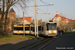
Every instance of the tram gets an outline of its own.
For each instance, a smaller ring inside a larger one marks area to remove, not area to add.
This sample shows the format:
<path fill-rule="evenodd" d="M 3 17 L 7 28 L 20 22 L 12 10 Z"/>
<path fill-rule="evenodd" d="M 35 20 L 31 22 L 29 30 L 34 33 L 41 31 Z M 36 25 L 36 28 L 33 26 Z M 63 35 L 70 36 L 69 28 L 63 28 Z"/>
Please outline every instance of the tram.
<path fill-rule="evenodd" d="M 18 27 L 18 25 L 14 25 L 13 35 L 14 34 L 24 34 L 23 29 L 23 25 L 19 25 Z M 24 26 L 25 30 L 25 34 L 30 34 L 30 25 L 26 25 Z"/>
<path fill-rule="evenodd" d="M 46 22 L 48 23 L 44 23 L 42 26 L 41 32 L 42 31 L 40 35 L 47 36 L 56 36 L 57 34 L 57 23 L 53 22 Z"/>
<path fill-rule="evenodd" d="M 57 34 L 57 23 L 53 22 L 48 22 L 46 23 L 42 23 L 42 25 L 39 25 L 38 28 L 38 35 L 49 36 L 56 36 Z M 35 26 L 25 25 L 25 34 L 28 34 L 35 35 Z M 16 26 L 14 25 L 13 35 L 14 34 L 24 34 L 23 30 L 23 26 Z"/>

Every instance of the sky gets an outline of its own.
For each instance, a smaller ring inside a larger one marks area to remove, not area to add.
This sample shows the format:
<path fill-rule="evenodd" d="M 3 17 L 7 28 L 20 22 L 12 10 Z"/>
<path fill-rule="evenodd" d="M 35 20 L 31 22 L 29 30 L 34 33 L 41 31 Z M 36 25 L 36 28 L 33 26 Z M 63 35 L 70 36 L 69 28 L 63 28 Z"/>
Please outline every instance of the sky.
<path fill-rule="evenodd" d="M 63 16 L 67 18 L 75 20 L 75 0 L 41 0 L 45 2 L 45 3 L 44 3 L 39 0 L 36 0 L 37 4 L 40 5 L 48 5 L 46 3 L 51 4 L 55 4 L 52 6 L 44 6 L 38 7 L 38 11 L 39 15 L 38 13 L 38 19 L 42 19 L 43 21 L 47 21 L 51 19 L 55 16 L 57 11 L 58 11 L 59 15 Z M 29 7 L 25 8 L 26 10 L 25 12 L 24 10 L 25 14 L 24 16 L 28 17 L 32 17 L 33 20 L 34 18 L 34 7 Z M 22 17 L 23 17 L 23 11 L 22 9 L 14 7 L 14 11 L 15 10 L 17 16 Z M 34 0 L 29 1 L 31 2 L 27 2 L 27 6 L 34 6 Z M 42 13 L 51 13 L 49 14 L 40 14 Z"/>

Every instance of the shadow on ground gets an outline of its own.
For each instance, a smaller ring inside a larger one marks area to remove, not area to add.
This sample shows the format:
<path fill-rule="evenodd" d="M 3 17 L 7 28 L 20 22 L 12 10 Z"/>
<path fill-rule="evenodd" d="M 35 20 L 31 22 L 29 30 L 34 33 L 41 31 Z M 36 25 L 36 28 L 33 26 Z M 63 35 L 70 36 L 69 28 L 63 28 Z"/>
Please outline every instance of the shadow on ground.
<path fill-rule="evenodd" d="M 19 42 L 15 44 L 7 43 L 9 44 L 0 45 L 0 50 L 15 50 L 23 46 L 33 43 L 33 41 L 37 41 L 39 39 L 34 40 L 36 39 L 29 39 L 31 40 L 27 40 Z M 14 41 L 14 43 L 15 43 L 15 42 Z"/>

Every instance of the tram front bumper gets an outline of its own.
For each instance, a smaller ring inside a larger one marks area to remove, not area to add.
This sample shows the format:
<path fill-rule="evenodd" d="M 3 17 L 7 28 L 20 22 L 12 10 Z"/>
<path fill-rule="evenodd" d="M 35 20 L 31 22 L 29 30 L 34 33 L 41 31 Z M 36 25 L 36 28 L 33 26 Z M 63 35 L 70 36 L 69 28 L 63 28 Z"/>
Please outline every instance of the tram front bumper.
<path fill-rule="evenodd" d="M 52 33 L 50 34 L 47 35 L 49 36 L 56 36 L 58 34 Z"/>

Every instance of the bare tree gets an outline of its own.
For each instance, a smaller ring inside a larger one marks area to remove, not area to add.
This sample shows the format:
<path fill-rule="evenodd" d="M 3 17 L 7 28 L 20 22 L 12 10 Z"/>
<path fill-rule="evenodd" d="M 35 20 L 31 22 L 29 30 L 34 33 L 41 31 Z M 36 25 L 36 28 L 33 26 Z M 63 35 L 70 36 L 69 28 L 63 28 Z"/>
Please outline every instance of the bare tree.
<path fill-rule="evenodd" d="M 63 23 L 61 19 L 59 22 L 60 30 L 62 30 L 63 24 L 61 23 Z"/>
<path fill-rule="evenodd" d="M 2 35 L 3 33 L 3 17 L 5 19 L 4 22 L 4 29 L 5 27 L 4 31 L 7 32 L 7 15 L 9 10 L 12 6 L 16 6 L 17 5 L 21 7 L 22 9 L 26 9 L 22 7 L 25 7 L 26 6 L 26 2 L 30 0 L 1 0 L 0 1 L 2 1 L 2 9 L 1 16 L 2 28 Z M 5 16 L 4 17 L 4 15 L 5 15 Z"/>

